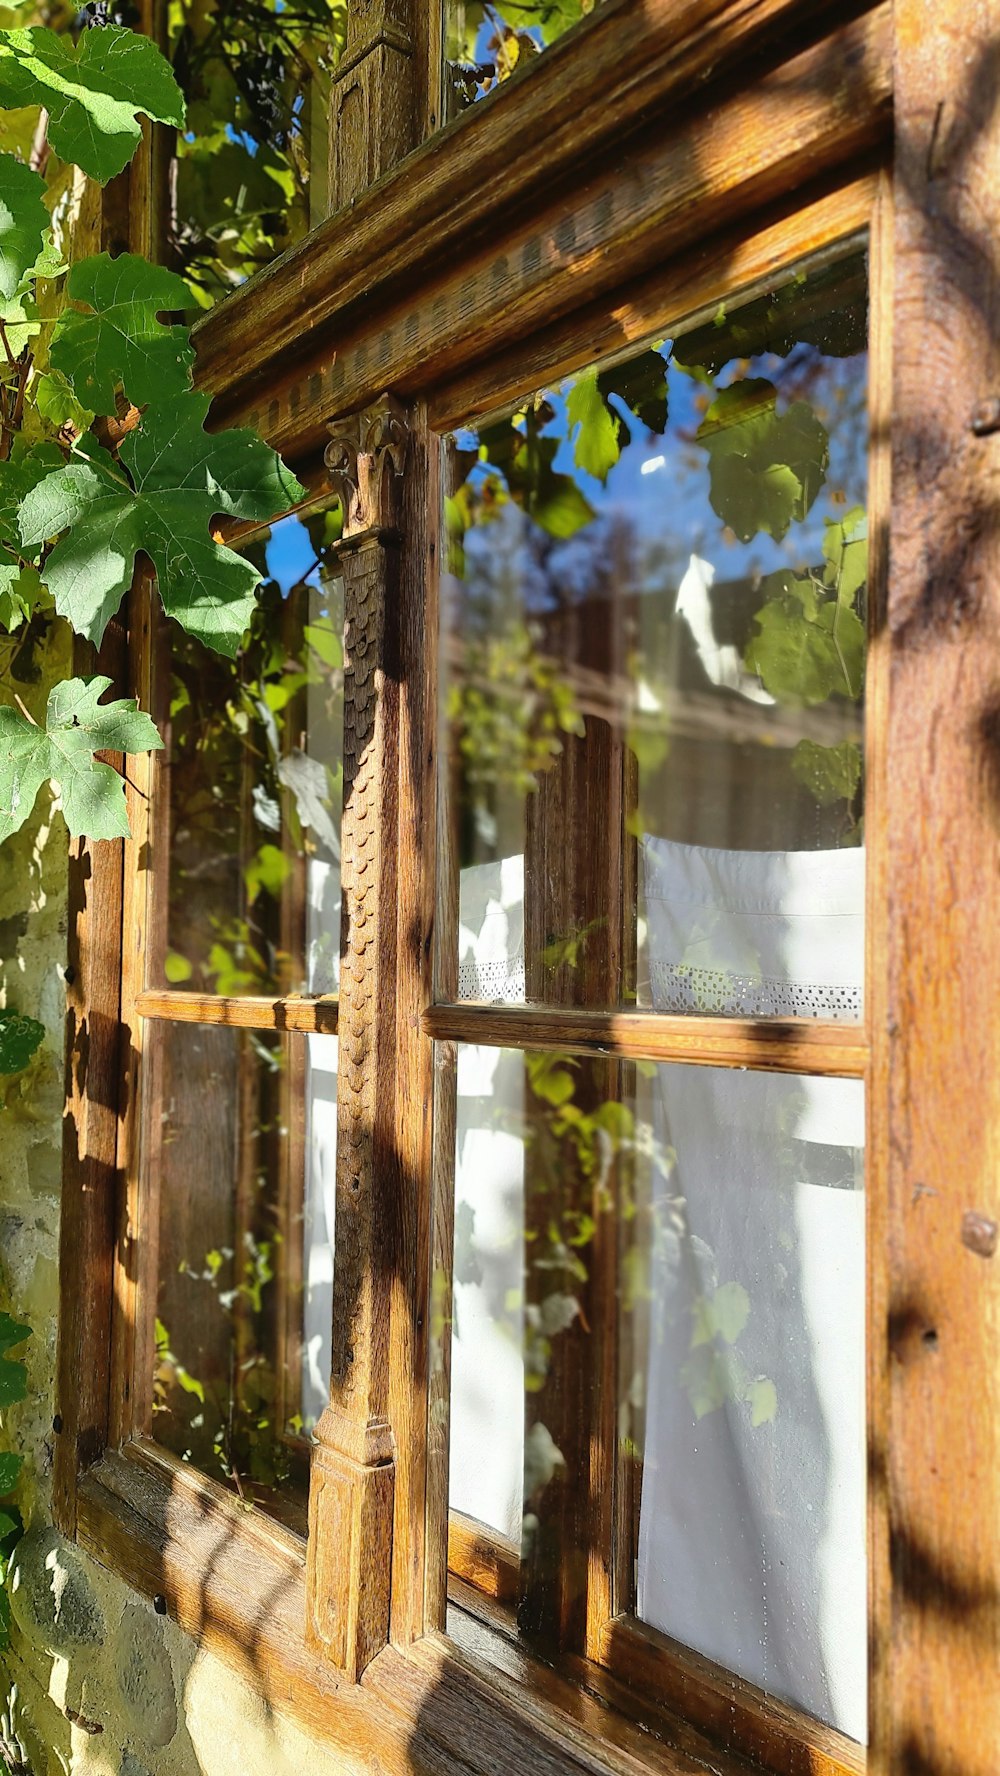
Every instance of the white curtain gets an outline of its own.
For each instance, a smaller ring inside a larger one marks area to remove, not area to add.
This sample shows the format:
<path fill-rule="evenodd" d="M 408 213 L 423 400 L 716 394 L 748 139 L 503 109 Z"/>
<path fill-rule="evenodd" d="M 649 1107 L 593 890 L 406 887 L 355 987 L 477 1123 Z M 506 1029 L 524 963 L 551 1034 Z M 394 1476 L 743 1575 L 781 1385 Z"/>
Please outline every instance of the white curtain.
<path fill-rule="evenodd" d="M 860 1082 L 663 1065 L 640 1085 L 636 1108 L 651 1128 L 653 1222 L 648 1357 L 630 1392 L 646 1406 L 636 1605 L 641 1619 L 862 1740 L 866 1719 L 863 1092 Z M 859 848 L 806 854 L 715 851 L 646 837 L 643 845 L 646 963 L 654 1007 L 709 1013 L 856 1018 L 861 1011 L 864 857 Z M 524 1148 L 515 1135 L 524 1104 L 520 1058 L 471 1046 L 461 1051 L 458 1084 L 455 1321 L 453 1343 L 451 1506 L 519 1541 L 522 1504 L 524 1395 L 518 1311 L 523 1279 Z M 523 858 L 462 871 L 460 977 L 463 998 L 523 1000 Z"/>

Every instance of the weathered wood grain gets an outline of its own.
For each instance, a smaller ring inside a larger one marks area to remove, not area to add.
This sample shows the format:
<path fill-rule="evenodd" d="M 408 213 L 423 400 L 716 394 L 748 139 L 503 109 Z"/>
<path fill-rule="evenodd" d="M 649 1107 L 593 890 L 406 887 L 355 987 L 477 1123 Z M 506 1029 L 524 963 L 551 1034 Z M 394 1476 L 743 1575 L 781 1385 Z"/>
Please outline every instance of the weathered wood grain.
<path fill-rule="evenodd" d="M 478 1651 L 484 1631 L 468 1617 L 453 1613 L 452 1628 L 464 1645 L 433 1634 L 403 1652 L 387 1646 L 356 1686 L 339 1681 L 329 1663 L 304 1646 L 300 1630 L 305 1583 L 301 1545 L 280 1528 L 244 1511 L 232 1497 L 175 1464 L 142 1451 L 106 1456 L 80 1487 L 80 1544 L 149 1597 L 157 1597 L 188 1634 L 235 1669 L 263 1700 L 321 1739 L 348 1774 L 388 1776 L 525 1776 L 658 1776 L 750 1776 L 752 1766 L 714 1748 L 697 1730 L 664 1712 L 654 1733 L 608 1704 L 621 1699 L 612 1680 L 596 1675 L 592 1694 L 532 1663 L 514 1646 L 505 1651 L 494 1636 L 491 1670 L 484 1669 Z"/>
<path fill-rule="evenodd" d="M 529 212 L 496 204 L 488 237 L 442 257 L 441 242 L 425 263 L 415 257 L 421 231 L 415 213 L 399 236 L 414 252 L 380 293 L 366 287 L 363 302 L 349 296 L 354 251 L 370 262 L 354 216 L 336 253 L 352 250 L 344 267 L 331 260 L 327 285 L 339 295 L 327 321 L 295 330 L 300 355 L 288 369 L 271 357 L 266 383 L 256 397 L 250 384 L 217 402 L 218 417 L 249 419 L 277 446 L 303 455 L 320 444 L 327 419 L 373 397 L 386 385 L 414 398 L 527 339 L 535 329 L 610 296 L 618 285 L 695 248 L 698 242 L 857 157 L 885 138 L 890 116 L 887 15 L 878 10 L 775 71 L 729 92 L 715 92 L 703 110 L 648 127 L 628 158 L 581 167 L 579 180 Z M 222 369 L 206 360 L 197 373 L 212 387 Z"/>
<path fill-rule="evenodd" d="M 525 80 L 515 79 L 431 139 L 397 171 L 353 205 L 349 222 L 335 215 L 292 252 L 215 310 L 198 328 L 199 376 L 218 394 L 259 373 L 263 354 L 301 353 L 303 312 L 310 313 L 310 329 L 321 329 L 359 305 L 373 313 L 401 285 L 414 286 L 417 269 L 460 252 L 464 261 L 484 236 L 497 243 L 503 219 L 530 207 L 539 214 L 559 188 L 564 211 L 575 184 L 611 161 L 619 165 L 624 143 L 638 132 L 648 138 L 658 124 L 736 68 L 745 82 L 748 58 L 762 49 L 773 64 L 793 42 L 814 39 L 844 12 L 795 0 L 647 0 L 641 7 L 620 0 L 598 9 L 582 28 L 551 47 Z M 837 84 L 837 50 L 827 57 L 827 76 Z M 885 90 L 871 91 L 877 109 L 884 108 Z M 853 94 L 860 104 L 866 91 L 862 81 Z M 395 379 L 385 371 L 381 386 Z"/>
<path fill-rule="evenodd" d="M 399 653 L 388 611 L 398 612 L 400 483 L 409 437 L 405 417 L 388 400 L 363 414 L 332 443 L 327 455 L 344 503 L 344 789 L 341 876 L 342 898 L 333 1325 L 330 1401 L 317 1426 L 310 1491 L 307 1635 L 354 1682 L 388 1639 L 396 1442 L 390 1417 L 390 1351 L 392 1306 L 402 1258 L 399 1169 L 396 1136 L 397 1095 L 395 1001 L 399 739 Z"/>
<path fill-rule="evenodd" d="M 608 1622 L 602 1634 L 599 1656 L 603 1665 L 640 1693 L 665 1705 L 730 1748 L 736 1747 L 779 1776 L 864 1776 L 866 1761 L 864 1748 L 777 1698 L 765 1694 L 745 1680 L 631 1619 L 622 1618 Z"/>
<path fill-rule="evenodd" d="M 874 1674 L 872 1768 L 881 1775 L 992 1774 L 1000 1744 L 1000 1448 L 1000 1266 L 962 1235 L 968 1213 L 1000 1224 L 1000 947 L 996 941 L 1000 864 L 1000 73 L 1000 7 L 995 0 L 898 1 L 894 10 L 896 110 L 891 524 L 888 629 L 890 661 L 887 774 L 888 964 L 886 1096 L 873 1110 L 888 1123 L 889 1302 L 879 1335 L 889 1376 L 889 1404 L 870 1458 L 888 1486 L 891 1587 L 891 1631 Z"/>
<path fill-rule="evenodd" d="M 277 1029 L 310 1033 L 336 1034 L 338 1026 L 338 999 L 325 995 L 282 998 L 254 996 L 236 997 L 157 989 L 141 991 L 136 1000 L 136 1013 L 142 1019 L 259 1029 Z"/>
<path fill-rule="evenodd" d="M 863 1077 L 867 1056 L 867 1040 L 861 1027 L 818 1020 L 763 1020 L 676 1016 L 671 1014 L 594 1011 L 543 1006 L 496 1006 L 463 1002 L 429 1007 L 422 1016 L 425 1029 L 436 1039 L 504 1047 L 640 1059 L 848 1077 Z"/>
<path fill-rule="evenodd" d="M 71 843 L 69 865 L 69 922 L 67 951 L 66 1100 L 63 1115 L 63 1188 L 60 1233 L 60 1305 L 57 1362 L 53 1515 L 64 1534 L 75 1535 L 78 1475 L 99 1457 L 108 1439 L 111 1367 L 112 1275 L 116 1231 L 123 848 L 121 842 L 76 840 Z M 125 667 L 125 634 L 117 622 L 109 631 L 100 663 L 122 684 Z M 76 670 L 94 671 L 93 649 L 82 643 L 76 648 Z"/>

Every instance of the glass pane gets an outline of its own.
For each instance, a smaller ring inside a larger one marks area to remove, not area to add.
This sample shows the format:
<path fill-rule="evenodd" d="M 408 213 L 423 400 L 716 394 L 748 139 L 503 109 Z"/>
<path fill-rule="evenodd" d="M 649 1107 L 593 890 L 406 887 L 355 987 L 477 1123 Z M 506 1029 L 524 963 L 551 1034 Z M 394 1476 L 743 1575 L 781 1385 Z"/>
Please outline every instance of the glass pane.
<path fill-rule="evenodd" d="M 447 0 L 445 45 L 446 117 L 450 118 L 488 94 L 518 70 L 530 64 L 534 58 L 582 18 L 592 12 L 600 0 L 504 0 L 499 6 L 488 0 Z"/>
<path fill-rule="evenodd" d="M 144 1166 L 156 1186 L 158 1213 L 156 1342 L 151 1432 L 160 1445 L 304 1533 L 310 1432 L 328 1400 L 332 1312 L 332 1251 L 336 1129 L 337 1038 L 152 1023 L 147 1028 Z"/>
<path fill-rule="evenodd" d="M 152 931 L 149 984 L 232 995 L 336 991 L 339 970 L 340 832 L 343 786 L 343 590 L 330 544 L 339 536 L 340 514 L 336 505 L 289 516 L 245 543 L 244 550 L 266 574 L 250 635 L 235 662 L 212 652 L 175 626 L 164 623 L 158 647 L 160 724 L 166 750 L 158 757 L 154 842 L 167 876 L 165 931 Z"/>
<path fill-rule="evenodd" d="M 446 509 L 449 555 L 443 602 L 443 746 L 459 875 L 459 951 L 445 965 L 442 996 L 752 1015 L 860 1015 L 867 460 L 865 261 L 859 254 L 792 276 L 758 299 L 721 307 L 709 322 L 524 400 L 514 412 L 449 440 Z M 815 939 L 822 929 L 826 945 L 818 975 Z"/>
<path fill-rule="evenodd" d="M 604 1613 L 684 1644 L 861 1740 L 866 1721 L 866 1528 L 865 1523 L 863 1086 L 861 1082 L 679 1065 L 625 1065 L 462 1045 L 457 1058 L 453 1307 L 443 1322 L 440 1374 L 450 1373 L 450 1563 L 454 1573 L 508 1605 L 510 1627 L 547 1656 L 583 1647 L 588 1586 L 601 1584 L 612 1548 L 614 1582 L 599 1601 Z"/>
<path fill-rule="evenodd" d="M 175 0 L 169 7 L 169 55 L 187 102 L 186 129 L 178 137 L 169 190 L 167 260 L 189 279 L 196 302 L 204 309 L 300 239 L 328 213 L 328 127 L 331 77 L 344 43 L 348 0 L 260 0 L 251 7 L 242 0 Z"/>

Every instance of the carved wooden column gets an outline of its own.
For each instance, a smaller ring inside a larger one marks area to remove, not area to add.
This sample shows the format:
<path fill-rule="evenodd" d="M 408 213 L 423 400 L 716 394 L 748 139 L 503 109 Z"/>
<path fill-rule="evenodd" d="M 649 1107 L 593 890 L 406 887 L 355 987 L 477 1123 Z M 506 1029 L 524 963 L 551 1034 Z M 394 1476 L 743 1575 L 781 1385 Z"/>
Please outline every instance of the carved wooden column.
<path fill-rule="evenodd" d="M 401 1261 L 400 1194 L 395 1138 L 395 943 L 399 669 L 386 612 L 398 604 L 400 537 L 397 518 L 408 432 L 404 408 L 387 396 L 363 413 L 337 426 L 325 457 L 345 508 L 341 556 L 345 598 L 344 806 L 342 836 L 342 913 L 332 1374 L 330 1403 L 317 1428 L 310 1492 L 308 1620 L 309 1637 L 344 1674 L 355 1681 L 388 1638 L 395 1450 L 388 1416 L 390 1313 Z"/>
<path fill-rule="evenodd" d="M 345 50 L 332 88 L 330 148 L 330 192 L 334 211 L 359 197 L 417 143 L 416 45 L 412 19 L 412 0 L 352 0 L 348 10 L 348 32 Z"/>

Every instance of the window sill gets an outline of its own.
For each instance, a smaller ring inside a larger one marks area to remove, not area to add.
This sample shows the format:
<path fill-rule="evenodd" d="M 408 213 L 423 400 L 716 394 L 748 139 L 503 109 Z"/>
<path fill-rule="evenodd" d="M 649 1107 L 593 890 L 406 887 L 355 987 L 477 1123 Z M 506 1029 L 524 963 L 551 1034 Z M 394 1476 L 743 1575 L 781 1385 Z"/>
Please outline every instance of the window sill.
<path fill-rule="evenodd" d="M 683 1720 L 658 1713 L 655 1724 L 625 1717 L 626 1692 L 614 1679 L 595 1671 L 585 1690 L 511 1648 L 502 1668 L 484 1663 L 480 1642 L 489 1630 L 464 1610 L 452 1611 L 452 1635 L 432 1634 L 405 1650 L 389 1647 L 372 1663 L 359 1686 L 346 1685 L 305 1643 L 305 1544 L 290 1532 L 241 1506 L 238 1500 L 148 1444 L 134 1444 L 124 1454 L 108 1454 L 79 1482 L 77 1539 L 85 1550 L 143 1594 L 164 1600 L 167 1611 L 190 1636 L 235 1669 L 272 1705 L 345 1756 L 349 1767 L 379 1768 L 389 1776 L 409 1776 L 414 1770 L 463 1773 L 488 1766 L 491 1776 L 523 1776 L 526 1769 L 544 1776 L 705 1776 L 748 1776 L 753 1766 L 721 1749 Z"/>

